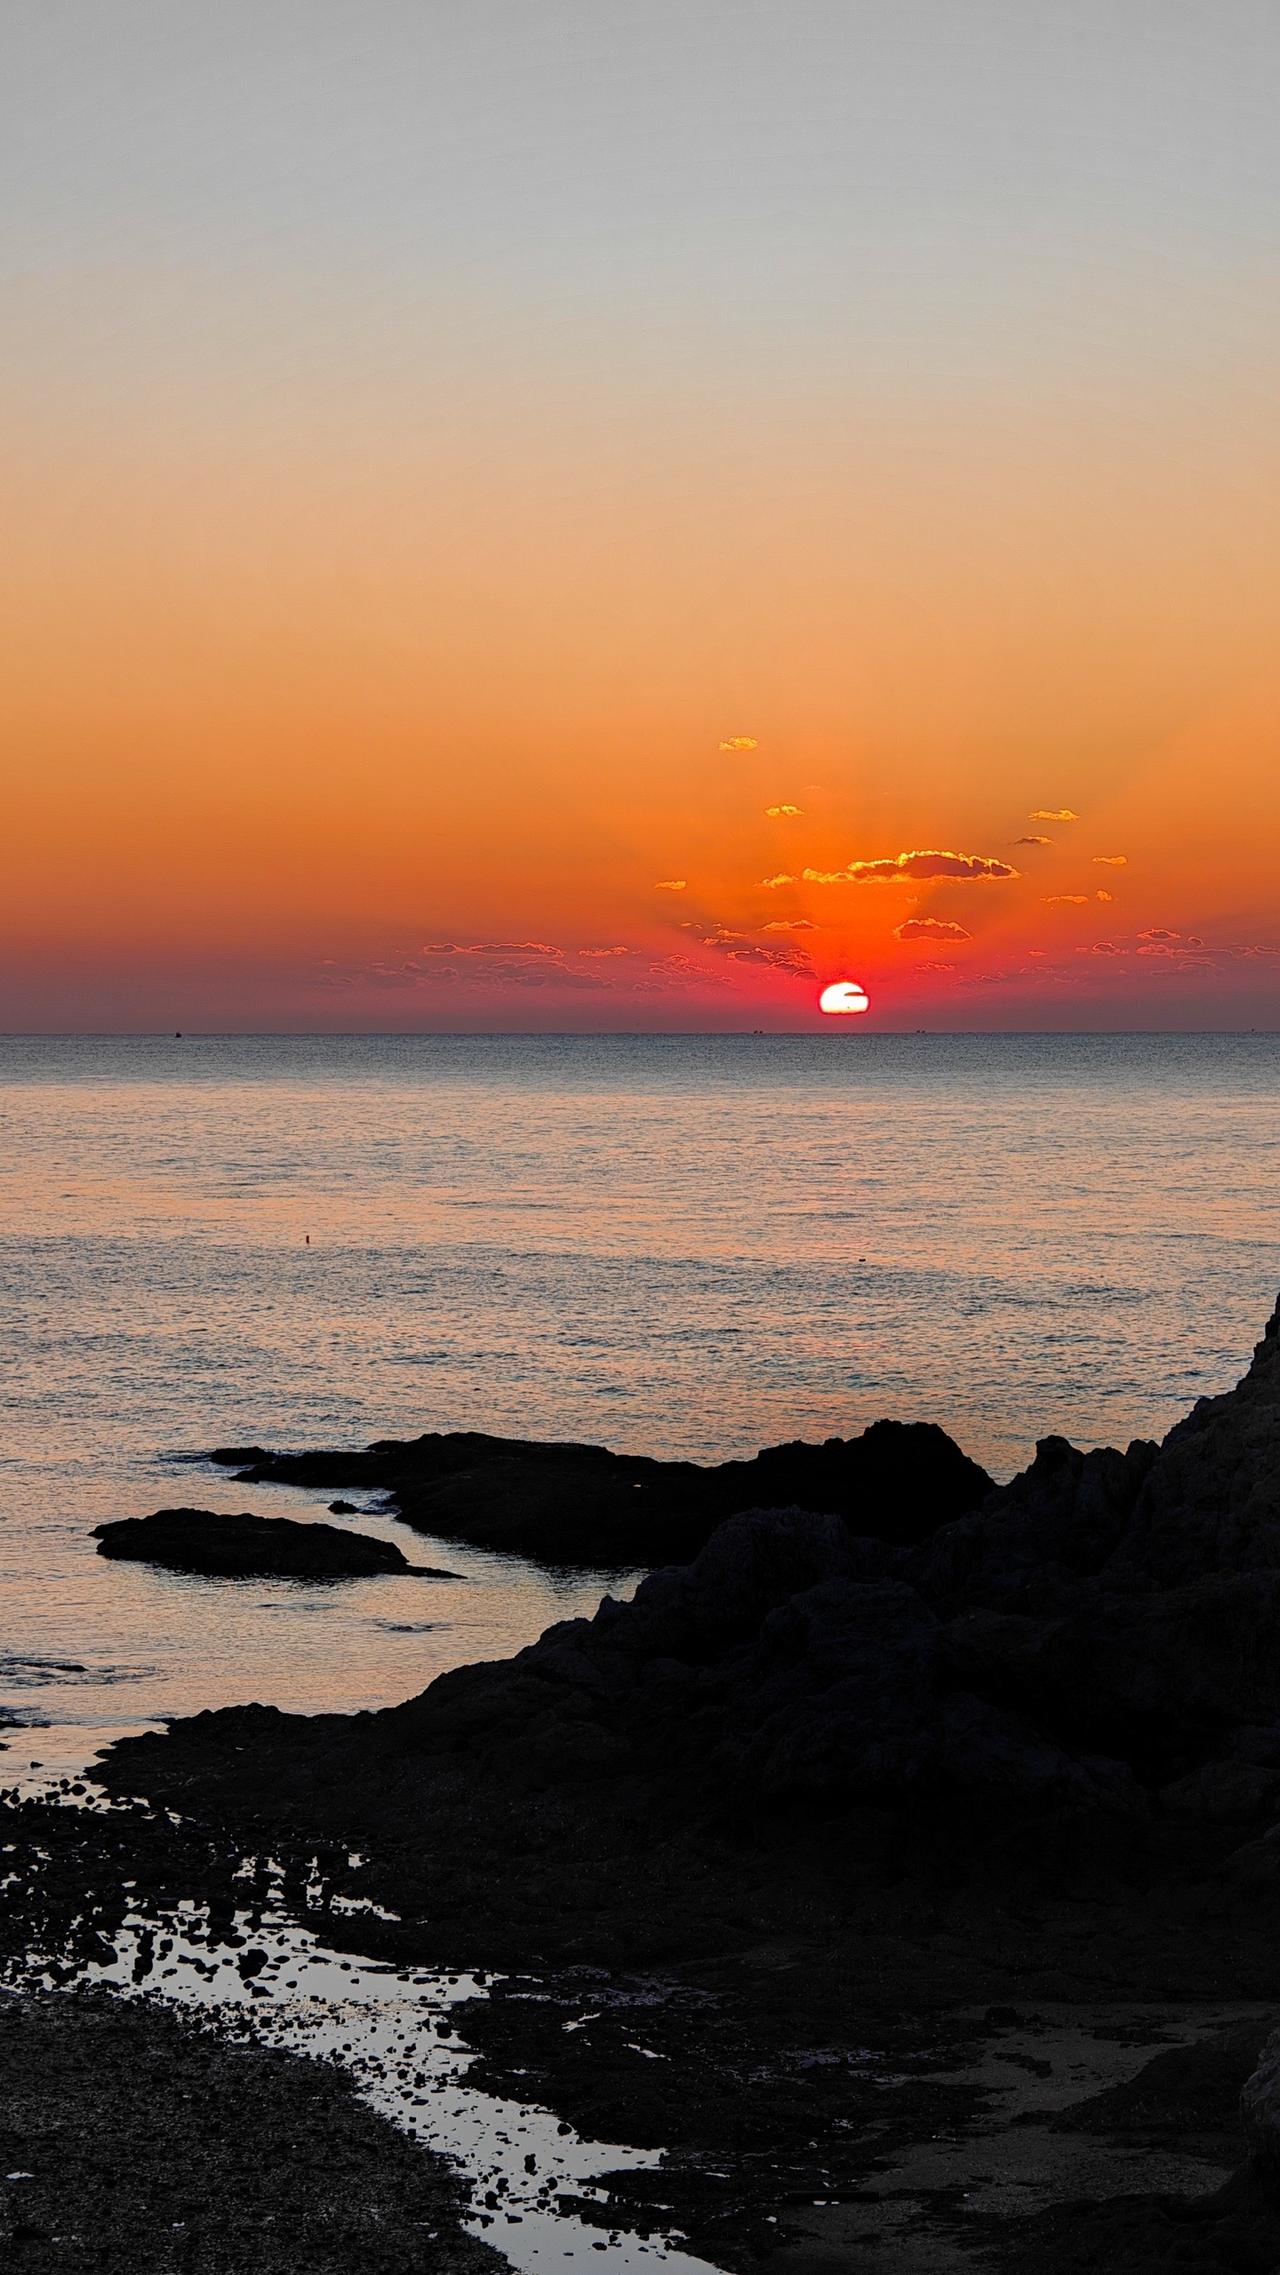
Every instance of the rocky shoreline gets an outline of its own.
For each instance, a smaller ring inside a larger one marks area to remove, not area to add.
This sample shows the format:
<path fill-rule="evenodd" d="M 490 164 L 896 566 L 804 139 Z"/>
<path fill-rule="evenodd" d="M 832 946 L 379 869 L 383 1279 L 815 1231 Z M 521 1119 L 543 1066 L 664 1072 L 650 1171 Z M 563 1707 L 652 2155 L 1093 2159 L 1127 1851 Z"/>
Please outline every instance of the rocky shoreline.
<path fill-rule="evenodd" d="M 343 1456 L 234 1458 L 262 1480 L 381 1489 L 428 1531 L 493 1526 L 509 1461 L 554 1499 L 591 1453 L 603 1501 L 582 1493 L 542 1534 L 546 1559 L 588 1547 L 593 1508 L 613 1547 L 693 1541 L 688 1560 L 650 1573 L 633 1598 L 553 1629 L 511 1661 L 457 1669 L 405 1704 L 373 1715 L 296 1717 L 255 1705 L 197 1717 L 112 1749 L 103 1780 L 173 1812 L 213 1852 L 330 1850 L 337 1883 L 395 1917 L 348 1912 L 335 1933 L 392 1961 L 498 1966 L 509 1983 L 464 2017 L 486 2074 L 600 2135 L 667 2149 L 661 2177 L 624 2184 L 636 2221 L 672 2210 L 713 2265 L 733 2270 L 1019 2266 L 1267 2270 L 1280 2263 L 1280 2059 L 1268 2045 L 1280 1994 L 1280 1313 L 1236 1391 L 1202 1402 L 1162 1443 L 1087 1454 L 1051 1439 L 1011 1485 L 993 1488 L 940 1433 L 880 1433 L 704 1472 L 563 1448 L 527 1448 L 452 1467 L 456 1439 Z M 723 1498 L 805 1473 L 808 1501 L 723 1508 Z M 543 1503 L 521 1486 L 507 1524 L 526 1541 Z M 1012 2065 L 1022 2098 L 993 2084 Z"/>

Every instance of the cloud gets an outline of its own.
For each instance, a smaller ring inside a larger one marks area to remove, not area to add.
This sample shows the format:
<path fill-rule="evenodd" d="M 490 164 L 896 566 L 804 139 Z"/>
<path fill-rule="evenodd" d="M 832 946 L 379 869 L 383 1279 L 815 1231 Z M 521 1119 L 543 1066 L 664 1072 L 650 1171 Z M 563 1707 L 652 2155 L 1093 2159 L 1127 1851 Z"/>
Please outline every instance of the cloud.
<path fill-rule="evenodd" d="M 792 874 L 783 872 L 772 875 L 761 880 L 761 884 L 767 889 L 774 889 L 793 884 L 798 881 Z"/>
<path fill-rule="evenodd" d="M 1038 809 L 1031 811 L 1029 818 L 1038 821 L 1050 821 L 1062 823 L 1072 823 L 1078 821 L 1079 815 L 1071 809 L 1063 808 L 1058 810 Z"/>
<path fill-rule="evenodd" d="M 647 967 L 650 974 L 656 977 L 671 976 L 681 981 L 706 983 L 712 976 L 719 985 L 719 975 L 709 975 L 704 965 L 693 958 L 679 955 L 673 955 L 652 960 Z"/>
<path fill-rule="evenodd" d="M 766 933 L 788 933 L 816 931 L 823 928 L 805 917 L 782 920 L 773 920 L 759 928 Z"/>
<path fill-rule="evenodd" d="M 654 887 L 655 890 L 667 892 L 684 892 L 687 888 L 687 880 L 681 878 L 657 881 Z"/>
<path fill-rule="evenodd" d="M 916 940 L 969 940 L 974 936 L 959 923 L 934 918 L 921 918 L 911 917 L 895 928 L 895 937 L 903 941 Z"/>
<path fill-rule="evenodd" d="M 396 963 L 380 963 L 335 976 L 331 984 L 355 987 L 363 985 L 408 987 L 428 982 L 432 988 L 466 978 L 485 987 L 548 987 L 577 990 L 600 990 L 608 984 L 601 975 L 572 969 L 565 961 L 565 949 L 543 941 L 520 942 L 428 942 Z"/>
<path fill-rule="evenodd" d="M 1143 956 L 1175 956 L 1202 952 L 1205 948 L 1205 941 L 1197 935 L 1185 935 L 1176 930 L 1160 927 L 1153 927 L 1139 933 L 1137 953 Z"/>
<path fill-rule="evenodd" d="M 574 952 L 584 959 L 610 959 L 630 956 L 640 952 L 624 945 L 608 946 L 584 947 Z"/>
<path fill-rule="evenodd" d="M 1112 903 L 1114 900 L 1114 895 L 1110 892 L 1103 889 L 1098 889 L 1095 894 L 1095 899 L 1100 903 Z"/>
<path fill-rule="evenodd" d="M 799 976 L 812 977 L 813 968 L 807 955 L 802 950 L 765 946 L 751 940 L 745 935 L 717 925 L 714 931 L 704 936 L 703 945 L 737 962 L 767 967 Z"/>
<path fill-rule="evenodd" d="M 831 883 L 879 881 L 928 880 L 945 877 L 965 881 L 1015 878 L 1020 873 L 1013 867 L 995 858 L 934 849 L 901 853 L 895 857 L 868 861 L 851 861 L 845 869 L 837 871 L 803 870 L 804 881 L 812 883 Z"/>
<path fill-rule="evenodd" d="M 765 809 L 765 813 L 768 818 L 793 818 L 801 815 L 804 811 L 796 805 L 789 803 L 783 803 L 770 806 Z"/>
<path fill-rule="evenodd" d="M 754 750 L 758 747 L 757 739 L 749 736 L 732 736 L 721 740 L 719 744 L 720 752 L 742 752 Z"/>
<path fill-rule="evenodd" d="M 422 956 L 454 958 L 545 958 L 561 960 L 565 951 L 558 946 L 542 942 L 498 942 L 467 944 L 445 943 L 424 943 L 419 952 Z"/>
<path fill-rule="evenodd" d="M 1038 835 L 1023 835 L 1012 841 L 1015 845 L 1024 846 L 1044 846 L 1051 845 L 1054 841 L 1048 836 L 1040 834 Z"/>
<path fill-rule="evenodd" d="M 1121 854 L 1108 856 L 1096 856 L 1092 857 L 1095 864 L 1115 867 L 1128 866 L 1128 856 Z"/>
<path fill-rule="evenodd" d="M 1268 951 L 1233 947 L 1210 949 L 1200 936 L 1165 927 L 1150 927 L 1131 938 L 1118 941 L 1108 940 L 1077 950 L 1077 953 L 1110 957 L 1134 956 L 1161 959 L 1190 958 L 1202 965 Z"/>
<path fill-rule="evenodd" d="M 1063 905 L 1082 906 L 1087 905 L 1089 896 L 1085 894 L 1055 894 L 1044 897 L 1046 905 Z"/>

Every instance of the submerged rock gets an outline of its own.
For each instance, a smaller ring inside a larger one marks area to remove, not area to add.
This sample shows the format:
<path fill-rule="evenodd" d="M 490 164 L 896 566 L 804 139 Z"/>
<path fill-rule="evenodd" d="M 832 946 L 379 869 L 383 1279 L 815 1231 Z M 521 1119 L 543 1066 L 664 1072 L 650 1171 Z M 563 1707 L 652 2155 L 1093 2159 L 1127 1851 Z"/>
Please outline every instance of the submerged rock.
<path fill-rule="evenodd" d="M 148 1517 L 107 1522 L 93 1529 L 100 1556 L 153 1563 L 175 1571 L 222 1577 L 260 1576 L 347 1577 L 410 1572 L 412 1568 L 396 1544 L 321 1523 L 265 1518 L 246 1512 L 230 1514 L 186 1508 L 158 1511 Z"/>

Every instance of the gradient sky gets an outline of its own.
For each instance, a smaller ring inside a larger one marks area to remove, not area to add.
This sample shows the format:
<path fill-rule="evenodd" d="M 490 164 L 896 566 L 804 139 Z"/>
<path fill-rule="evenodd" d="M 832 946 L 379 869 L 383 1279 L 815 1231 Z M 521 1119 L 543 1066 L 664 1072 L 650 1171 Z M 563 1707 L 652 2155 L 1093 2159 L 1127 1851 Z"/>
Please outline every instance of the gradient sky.
<path fill-rule="evenodd" d="M 1279 12 L 1264 0 L 357 0 L 9 0 L 0 83 L 0 375 L 6 640 L 0 1026 L 11 1028 L 810 1028 L 821 982 L 853 974 L 885 1027 L 1272 1026 L 1280 1023 L 1280 577 Z"/>

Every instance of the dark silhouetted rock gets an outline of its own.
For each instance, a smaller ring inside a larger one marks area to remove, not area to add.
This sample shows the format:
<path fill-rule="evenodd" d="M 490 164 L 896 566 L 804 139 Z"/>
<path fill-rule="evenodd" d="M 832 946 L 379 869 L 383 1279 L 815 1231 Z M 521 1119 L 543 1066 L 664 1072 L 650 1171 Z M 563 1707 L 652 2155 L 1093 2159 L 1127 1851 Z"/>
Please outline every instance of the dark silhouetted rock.
<path fill-rule="evenodd" d="M 548 1883 L 547 1825 L 556 1824 L 569 1862 L 637 1838 L 653 1857 L 674 1838 L 731 1842 L 781 1813 L 824 1842 L 866 1810 L 987 1837 L 1000 1828 L 1101 1815 L 1138 1850 L 1154 1838 L 1252 1845 L 1251 1874 L 1280 1873 L 1263 1839 L 1280 1795 L 1280 1554 L 1273 1520 L 1280 1469 L 1280 1349 L 1274 1321 L 1240 1389 L 1203 1405 L 1161 1445 L 1081 1454 L 1060 1439 L 1045 1440 L 1027 1472 L 926 1536 L 921 1478 L 948 1480 L 957 1500 L 972 1481 L 942 1433 L 878 1427 L 850 1444 L 781 1448 L 713 1472 L 671 1468 L 709 1500 L 803 1475 L 810 1506 L 749 1508 L 722 1522 L 688 1563 L 652 1572 L 628 1604 L 605 1597 L 595 1617 L 559 1625 L 509 1662 L 455 1669 L 407 1704 L 357 1719 L 209 1716 L 119 1748 L 123 1775 L 175 1799 L 186 1784 L 282 1810 L 402 1845 L 417 1826 L 460 1856 L 475 1850 L 480 1818 L 501 1826 L 506 1883 L 518 1890 L 523 1855 Z M 454 1470 L 464 1440 L 435 1439 L 370 1449 L 378 1483 L 420 1508 L 420 1497 L 544 1461 L 548 1512 L 574 1466 L 603 1478 L 601 1507 L 633 1468 L 632 1490 L 660 1513 L 671 1475 L 581 1448 L 526 1448 Z M 327 1458 L 302 1456 L 271 1463 L 279 1475 Z"/>
<path fill-rule="evenodd" d="M 264 1518 L 245 1512 L 231 1515 L 194 1509 L 161 1510 L 147 1517 L 104 1523 L 93 1530 L 101 1556 L 154 1563 L 175 1571 L 221 1577 L 260 1575 L 323 1578 L 405 1573 L 413 1569 L 395 1544 L 323 1524 Z"/>
<path fill-rule="evenodd" d="M 865 2002 L 987 2001 L 1103 2002 L 1099 2039 L 1134 2028 L 1133 2001 L 1193 2000 L 1225 2026 L 1204 2051 L 1168 2049 L 1113 2093 L 1028 2123 L 1156 2137 L 1162 2156 L 1200 2155 L 1203 2126 L 1228 2129 L 1208 2166 L 1225 2176 L 1245 2144 L 1230 2134 L 1235 2096 L 1272 2021 L 1280 1909 L 1280 1318 L 1274 1318 L 1240 1386 L 1199 1406 L 1160 1444 L 1084 1453 L 1053 1437 L 1010 1485 L 990 1490 L 942 1434 L 878 1427 L 850 1444 L 782 1448 L 715 1470 L 483 1439 L 431 1438 L 348 1456 L 263 1457 L 258 1473 L 304 1484 L 352 1482 L 389 1491 L 412 1523 L 602 1563 L 680 1541 L 679 1560 L 504 1662 L 453 1669 L 406 1703 L 371 1715 L 305 1717 L 257 1705 L 199 1716 L 113 1748 L 106 1782 L 235 1832 L 253 1852 L 324 1843 L 365 1856 L 361 1883 L 400 1915 L 385 1936 L 529 1971 L 504 2091 L 524 2093 L 551 1962 L 629 1969 L 628 1999 L 650 1999 L 651 1971 L 681 1962 L 670 2009 L 703 1984 L 704 2063 L 660 2066 L 664 2110 L 725 2109 L 714 2139 L 716 2173 L 758 2164 L 758 2142 L 735 2129 L 752 2080 L 781 2075 L 799 2105 L 797 2051 L 843 2047 L 861 2076 Z M 1243 2091 L 1251 2167 L 1205 2197 L 1062 2201 L 1022 2220 L 965 2209 L 974 2248 L 996 2268 L 1202 2268 L 1210 2275 L 1264 2275 L 1280 2253 L 1280 2035 Z M 865 2078 L 823 2149 L 776 2205 L 911 2193 L 886 2179 L 887 2079 Z M 546 2020 L 538 2095 L 559 2108 L 569 2055 L 614 2001 L 592 1972 L 587 2016 L 563 2007 Z M 840 2193 L 828 2173 L 875 2102 L 873 2168 Z M 757 2020 L 763 1998 L 794 2008 L 798 1981 L 812 2001 L 781 2059 Z M 745 2018 L 740 2055 L 719 2059 L 725 1985 Z M 955 2138 L 944 2104 L 919 2104 L 915 2139 Z M 600 2096 L 588 2105 L 601 2138 L 636 2138 Z M 822 2137 L 814 2093 L 795 2112 L 807 2151 Z M 955 2257 L 955 2190 L 946 2189 L 951 2227 L 935 2263 Z M 813 2266 L 848 2263 L 843 2231 Z M 764 2264 L 744 2253 L 710 2251 L 716 2265 Z M 645 2137 L 681 2141 L 675 2114 Z M 625 2056 L 638 2020 L 620 2000 Z"/>
<path fill-rule="evenodd" d="M 841 1517 L 853 1531 L 902 1544 L 917 1542 L 978 1505 L 991 1490 L 991 1479 L 937 1426 L 880 1421 L 854 1439 L 769 1447 L 754 1457 L 710 1467 L 616 1454 L 599 1447 L 495 1438 L 476 1433 L 427 1434 L 413 1441 L 379 1441 L 361 1451 L 267 1454 L 258 1449 L 217 1449 L 209 1458 L 234 1470 L 246 1484 L 281 1483 L 314 1491 L 353 1487 L 386 1493 L 398 1515 L 418 1530 L 552 1563 L 603 1569 L 632 1569 L 691 1559 L 725 1518 L 748 1506 L 799 1506 Z"/>

